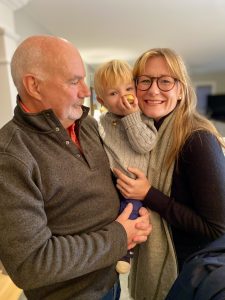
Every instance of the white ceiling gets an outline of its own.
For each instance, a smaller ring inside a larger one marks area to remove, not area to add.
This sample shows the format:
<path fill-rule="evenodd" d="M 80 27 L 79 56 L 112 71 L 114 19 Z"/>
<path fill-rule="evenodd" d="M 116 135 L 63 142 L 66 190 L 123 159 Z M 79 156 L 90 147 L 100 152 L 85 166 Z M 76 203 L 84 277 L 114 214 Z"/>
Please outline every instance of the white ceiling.
<path fill-rule="evenodd" d="M 219 0 L 100 0 L 32 0 L 16 12 L 17 20 L 23 20 L 27 18 L 42 28 L 38 33 L 47 33 L 64 37 L 70 40 L 79 48 L 85 61 L 89 64 L 94 65 L 113 58 L 124 59 L 131 63 L 144 51 L 153 47 L 169 47 L 173 48 L 182 55 L 192 72 L 225 70 L 225 0 Z M 20 32 L 22 36 L 27 34 Z"/>

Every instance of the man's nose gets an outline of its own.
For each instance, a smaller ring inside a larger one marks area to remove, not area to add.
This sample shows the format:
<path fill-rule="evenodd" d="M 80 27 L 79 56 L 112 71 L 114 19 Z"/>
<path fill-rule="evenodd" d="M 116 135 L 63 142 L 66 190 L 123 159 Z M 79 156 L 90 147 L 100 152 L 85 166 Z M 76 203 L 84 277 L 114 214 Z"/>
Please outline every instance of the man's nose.
<path fill-rule="evenodd" d="M 91 94 L 90 90 L 85 82 L 82 82 L 80 86 L 80 89 L 79 94 L 83 96 L 81 97 L 89 97 Z"/>

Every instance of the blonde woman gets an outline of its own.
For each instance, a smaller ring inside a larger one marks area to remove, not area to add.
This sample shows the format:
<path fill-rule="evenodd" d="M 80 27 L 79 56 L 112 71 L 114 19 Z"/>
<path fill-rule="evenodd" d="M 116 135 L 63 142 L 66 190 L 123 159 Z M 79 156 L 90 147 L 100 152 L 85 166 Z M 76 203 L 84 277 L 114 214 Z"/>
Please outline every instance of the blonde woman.
<path fill-rule="evenodd" d="M 160 300 L 164 299 L 176 275 L 176 260 L 180 269 L 184 261 L 190 254 L 202 248 L 225 232 L 225 160 L 222 149 L 224 145 L 219 134 L 211 122 L 196 111 L 196 96 L 182 58 L 169 48 L 158 48 L 147 51 L 141 55 L 135 63 L 133 72 L 136 82 L 137 96 L 140 108 L 145 115 L 154 119 L 154 123 L 158 131 L 157 143 L 150 155 L 148 174 L 147 179 L 139 169 L 129 169 L 136 176 L 136 180 L 129 178 L 119 170 L 114 170 L 118 178 L 117 186 L 124 197 L 131 197 L 135 199 L 141 199 L 144 206 L 148 207 L 153 213 L 152 217 L 156 218 L 156 224 L 147 242 L 136 249 L 130 281 L 131 293 L 134 299 L 155 299 Z M 158 241 L 159 234 L 163 235 L 162 239 Z"/>

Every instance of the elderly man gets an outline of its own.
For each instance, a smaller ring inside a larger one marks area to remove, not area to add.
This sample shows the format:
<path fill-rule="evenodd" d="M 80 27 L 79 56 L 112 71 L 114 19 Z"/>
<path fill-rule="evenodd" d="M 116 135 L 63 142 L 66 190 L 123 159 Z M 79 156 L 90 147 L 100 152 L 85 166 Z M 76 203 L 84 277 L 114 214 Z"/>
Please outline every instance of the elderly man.
<path fill-rule="evenodd" d="M 0 213 L 0 258 L 13 281 L 24 290 L 28 299 L 50 300 L 73 299 L 83 300 L 94 299 L 115 299 L 118 294 L 118 275 L 115 270 L 115 263 L 129 249 L 146 240 L 151 230 L 148 211 L 143 208 L 138 219 L 129 221 L 132 205 L 127 207 L 124 213 L 118 216 L 119 202 L 117 192 L 112 182 L 108 161 L 99 137 L 95 120 L 88 115 L 88 108 L 83 106 L 83 101 L 90 93 L 85 83 L 85 69 L 78 50 L 66 40 L 50 36 L 32 36 L 21 43 L 14 53 L 11 64 L 12 77 L 19 94 L 13 119 L 0 130 Z"/>

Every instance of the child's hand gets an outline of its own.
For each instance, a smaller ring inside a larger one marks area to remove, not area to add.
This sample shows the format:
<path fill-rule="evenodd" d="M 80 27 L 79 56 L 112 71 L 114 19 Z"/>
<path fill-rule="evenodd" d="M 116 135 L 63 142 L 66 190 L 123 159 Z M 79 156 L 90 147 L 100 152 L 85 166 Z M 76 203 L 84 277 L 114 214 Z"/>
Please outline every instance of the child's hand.
<path fill-rule="evenodd" d="M 135 98 L 134 99 L 134 95 L 130 94 L 124 96 L 129 103 L 132 104 L 133 103 Z"/>
<path fill-rule="evenodd" d="M 122 103 L 121 103 L 123 111 L 125 116 L 135 112 L 138 111 L 139 111 L 138 101 L 136 97 L 132 94 L 129 94 L 122 96 Z"/>

